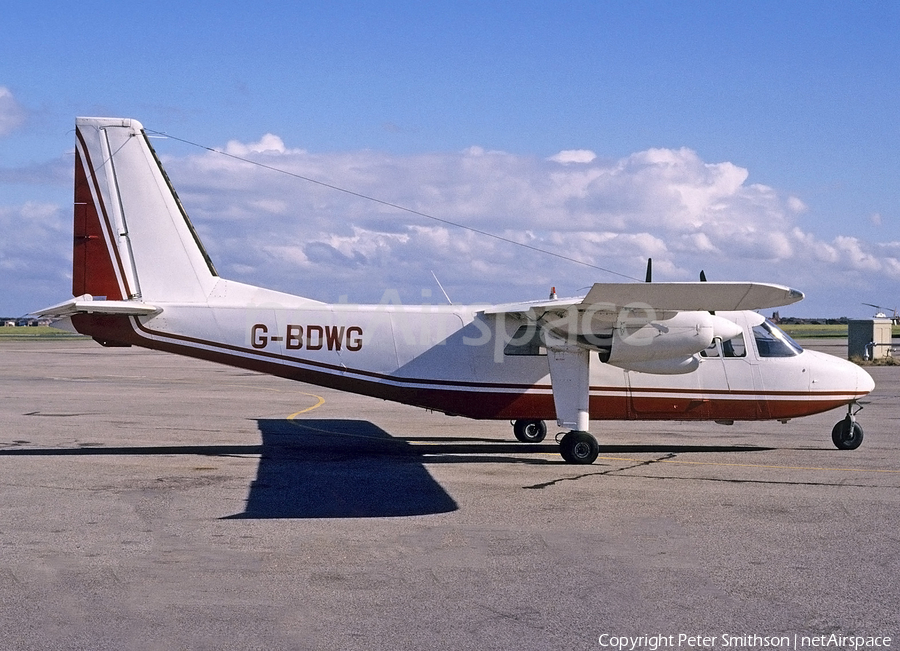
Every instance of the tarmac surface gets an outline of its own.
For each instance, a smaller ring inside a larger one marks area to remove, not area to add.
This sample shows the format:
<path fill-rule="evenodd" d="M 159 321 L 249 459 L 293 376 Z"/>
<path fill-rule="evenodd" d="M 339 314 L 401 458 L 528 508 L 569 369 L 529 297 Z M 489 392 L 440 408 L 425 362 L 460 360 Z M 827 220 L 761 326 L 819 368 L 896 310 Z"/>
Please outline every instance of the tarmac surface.
<path fill-rule="evenodd" d="M 509 423 L 466 420 L 140 349 L 104 349 L 88 340 L 62 339 L 0 343 L 0 649 L 597 649 L 619 636 L 672 636 L 673 648 L 702 648 L 679 635 L 714 636 L 710 648 L 789 648 L 732 636 L 787 636 L 802 649 L 803 636 L 890 636 L 889 648 L 900 648 L 900 367 L 870 367 L 877 388 L 860 416 L 866 439 L 856 451 L 838 451 L 829 434 L 842 411 L 782 423 L 591 423 L 602 449 L 593 466 L 565 465 L 551 440 L 532 446 L 515 442 Z"/>

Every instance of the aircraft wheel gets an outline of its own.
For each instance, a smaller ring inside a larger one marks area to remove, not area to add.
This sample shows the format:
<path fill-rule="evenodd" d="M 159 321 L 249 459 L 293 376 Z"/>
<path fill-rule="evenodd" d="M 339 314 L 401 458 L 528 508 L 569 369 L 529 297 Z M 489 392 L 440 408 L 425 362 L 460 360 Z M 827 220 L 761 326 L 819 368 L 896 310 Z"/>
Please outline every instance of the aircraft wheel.
<path fill-rule="evenodd" d="M 592 464 L 596 459 L 599 453 L 599 446 L 597 441 L 589 432 L 577 431 L 573 430 L 565 434 L 560 441 L 560 454 L 567 463 L 586 465 Z"/>
<path fill-rule="evenodd" d="M 852 450 L 858 448 L 861 444 L 863 440 L 863 430 L 857 421 L 851 421 L 849 417 L 836 424 L 832 431 L 832 439 L 834 444 L 838 449 L 847 450 Z"/>
<path fill-rule="evenodd" d="M 547 427 L 544 421 L 540 420 L 526 419 L 520 419 L 515 421 L 513 428 L 515 436 L 518 440 L 524 443 L 539 443 L 545 439 L 547 432 Z"/>

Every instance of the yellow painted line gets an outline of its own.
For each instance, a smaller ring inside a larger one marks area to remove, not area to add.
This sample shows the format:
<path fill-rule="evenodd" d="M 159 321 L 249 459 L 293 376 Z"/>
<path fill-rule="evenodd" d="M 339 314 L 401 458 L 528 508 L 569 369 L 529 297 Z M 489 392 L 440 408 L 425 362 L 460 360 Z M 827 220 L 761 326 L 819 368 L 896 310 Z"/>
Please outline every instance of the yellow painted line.
<path fill-rule="evenodd" d="M 381 441 L 399 443 L 405 443 L 405 441 L 400 441 L 393 439 L 382 439 L 378 437 L 341 432 L 314 427 L 302 421 L 294 420 L 298 416 L 313 411 L 326 402 L 324 398 L 315 394 L 299 392 L 303 395 L 306 395 L 317 399 L 317 403 L 311 406 L 289 415 L 286 419 L 293 425 L 308 431 L 337 436 Z"/>
<path fill-rule="evenodd" d="M 325 399 L 322 397 L 315 394 L 300 392 L 302 396 L 303 395 L 309 396 L 317 399 L 317 403 L 311 406 L 291 414 L 287 418 L 288 420 L 292 420 L 296 417 L 302 414 L 307 413 L 316 409 L 325 403 Z"/>
<path fill-rule="evenodd" d="M 865 472 L 879 473 L 900 474 L 900 470 L 882 469 L 840 468 L 816 467 L 791 466 L 756 464 L 725 463 L 694 461 L 687 461 L 668 459 L 646 459 L 611 457 L 598 457 L 598 459 L 617 461 L 622 461 L 646 463 L 648 462 L 657 463 L 668 463 L 690 465 L 701 465 L 757 468 L 793 470 L 828 471 Z"/>

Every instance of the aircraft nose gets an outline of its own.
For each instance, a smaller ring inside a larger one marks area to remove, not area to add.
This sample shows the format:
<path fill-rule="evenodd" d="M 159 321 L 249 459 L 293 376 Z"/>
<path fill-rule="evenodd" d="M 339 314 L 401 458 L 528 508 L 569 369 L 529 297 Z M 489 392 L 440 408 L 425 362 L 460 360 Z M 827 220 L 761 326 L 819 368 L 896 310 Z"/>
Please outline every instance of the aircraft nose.
<path fill-rule="evenodd" d="M 868 372 L 861 367 L 857 366 L 857 390 L 868 394 L 874 389 L 875 385 L 874 380 Z"/>
<path fill-rule="evenodd" d="M 869 393 L 875 388 L 875 383 L 872 377 L 864 369 L 853 362 L 823 353 L 807 350 L 810 361 L 810 388 L 817 391 L 834 391 L 842 393 L 855 394 L 858 398 Z"/>

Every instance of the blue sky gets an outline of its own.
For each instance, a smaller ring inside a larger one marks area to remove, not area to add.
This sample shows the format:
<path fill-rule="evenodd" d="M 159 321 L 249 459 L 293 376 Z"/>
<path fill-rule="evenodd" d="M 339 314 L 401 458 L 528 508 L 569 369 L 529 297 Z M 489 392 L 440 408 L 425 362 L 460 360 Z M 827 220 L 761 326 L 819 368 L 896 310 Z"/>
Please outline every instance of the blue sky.
<path fill-rule="evenodd" d="M 7 3 L 0 26 L 0 228 L 0 315 L 17 315 L 69 296 L 72 130 L 76 114 L 136 117 L 145 127 L 231 152 L 636 277 L 651 254 L 657 280 L 693 280 L 702 267 L 712 279 L 769 281 L 798 287 L 808 298 L 782 314 L 867 316 L 863 302 L 900 307 L 900 189 L 900 6 L 895 3 L 569 2 L 283 2 L 86 3 Z M 596 281 L 614 282 L 618 277 L 528 251 L 273 174 L 170 140 L 153 140 L 221 275 L 325 300 L 377 301 L 391 288 L 412 303 L 434 290 L 433 270 L 456 302 L 517 300 L 544 296 L 552 283 L 569 295 Z"/>

